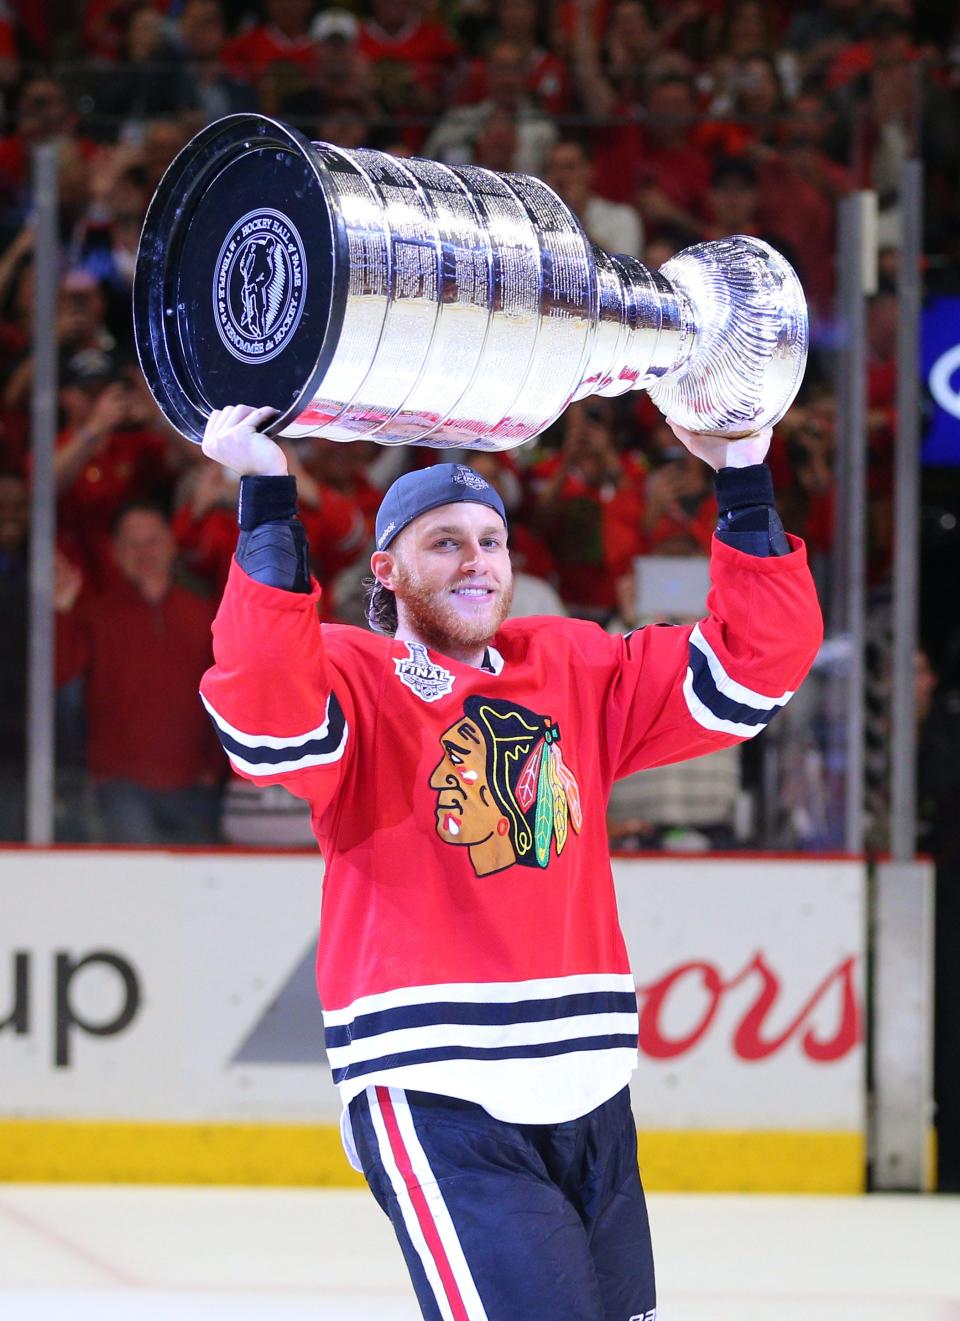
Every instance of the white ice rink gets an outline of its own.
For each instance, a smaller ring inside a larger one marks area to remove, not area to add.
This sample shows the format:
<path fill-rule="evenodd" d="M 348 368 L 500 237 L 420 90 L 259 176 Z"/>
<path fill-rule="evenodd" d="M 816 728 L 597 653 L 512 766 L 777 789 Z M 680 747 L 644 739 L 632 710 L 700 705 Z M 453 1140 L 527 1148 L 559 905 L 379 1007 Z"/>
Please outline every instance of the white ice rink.
<path fill-rule="evenodd" d="M 418 1315 L 390 1228 L 368 1194 L 360 1192 L 0 1185 L 0 1317 L 5 1321 L 395 1321 L 417 1321 Z M 960 1321 L 960 1199 L 875 1196 L 861 1199 L 662 1195 L 650 1197 L 663 1321 Z"/>

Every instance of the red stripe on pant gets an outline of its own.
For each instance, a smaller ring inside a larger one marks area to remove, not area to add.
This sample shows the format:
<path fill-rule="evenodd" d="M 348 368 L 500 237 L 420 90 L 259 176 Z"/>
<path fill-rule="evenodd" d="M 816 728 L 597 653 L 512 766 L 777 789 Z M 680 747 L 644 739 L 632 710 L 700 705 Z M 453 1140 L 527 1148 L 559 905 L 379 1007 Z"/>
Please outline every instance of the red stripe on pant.
<path fill-rule="evenodd" d="M 424 1193 L 418 1181 L 400 1131 L 388 1088 L 377 1086 L 376 1092 L 394 1158 L 409 1195 L 425 1240 L 435 1263 L 455 1321 L 471 1321 Z"/>

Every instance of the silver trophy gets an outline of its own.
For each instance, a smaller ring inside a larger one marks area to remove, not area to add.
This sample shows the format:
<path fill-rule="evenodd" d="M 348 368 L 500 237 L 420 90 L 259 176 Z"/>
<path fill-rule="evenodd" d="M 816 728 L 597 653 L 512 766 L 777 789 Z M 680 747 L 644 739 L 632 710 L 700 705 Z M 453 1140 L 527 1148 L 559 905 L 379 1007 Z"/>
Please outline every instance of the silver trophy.
<path fill-rule="evenodd" d="M 760 239 L 740 235 L 687 248 L 654 273 L 634 258 L 607 254 L 591 243 L 575 216 L 551 189 L 535 178 L 309 142 L 293 129 L 259 115 L 237 115 L 215 122 L 192 140 L 169 167 L 148 210 L 138 257 L 134 296 L 137 346 L 146 379 L 166 416 L 186 437 L 199 442 L 210 410 L 237 401 L 277 408 L 271 435 L 498 450 L 516 447 L 542 431 L 574 400 L 645 388 L 662 412 L 691 430 L 735 437 L 779 421 L 796 395 L 807 355 L 807 308 L 797 276 L 785 259 Z"/>

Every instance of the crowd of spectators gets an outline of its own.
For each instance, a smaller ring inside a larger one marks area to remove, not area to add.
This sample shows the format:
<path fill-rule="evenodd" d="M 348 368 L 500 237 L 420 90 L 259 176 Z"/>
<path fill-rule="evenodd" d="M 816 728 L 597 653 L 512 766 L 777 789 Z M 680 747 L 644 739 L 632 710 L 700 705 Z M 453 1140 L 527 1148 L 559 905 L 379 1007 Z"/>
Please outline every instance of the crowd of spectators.
<path fill-rule="evenodd" d="M 0 0 L 0 345 L 0 589 L 8 620 L 25 620 L 34 247 L 30 155 L 36 143 L 57 143 L 60 163 L 59 426 L 55 466 L 58 501 L 58 668 L 63 712 L 88 771 L 87 837 L 152 841 L 217 839 L 216 789 L 224 774 L 192 695 L 207 660 L 209 619 L 234 551 L 236 485 L 168 427 L 145 387 L 133 354 L 130 296 L 140 225 L 155 186 L 174 155 L 202 125 L 231 112 L 257 110 L 286 119 L 313 138 L 539 175 L 557 189 L 597 244 L 658 266 L 686 245 L 741 231 L 767 238 L 796 264 L 810 304 L 813 353 L 803 394 L 778 429 L 771 457 L 785 525 L 806 538 L 821 571 L 832 550 L 836 403 L 829 357 L 835 344 L 835 231 L 838 200 L 854 186 L 878 189 L 882 283 L 869 311 L 871 467 L 870 579 L 882 583 L 890 563 L 899 162 L 919 149 L 928 167 L 928 248 L 947 263 L 957 255 L 960 21 L 950 7 L 892 0 L 598 0 L 369 0 L 334 8 L 303 0 L 95 0 L 73 7 L 51 0 Z M 636 556 L 706 556 L 716 512 L 708 471 L 678 446 L 644 393 L 574 405 L 537 443 L 503 455 L 471 457 L 501 489 L 511 516 L 519 609 L 572 613 L 624 630 L 650 619 L 635 587 Z M 310 440 L 289 448 L 327 618 L 363 619 L 362 582 L 379 495 L 403 465 L 432 462 L 434 451 Z M 10 784 L 22 759 L 24 665 L 9 650 L 0 672 L 0 775 Z M 651 803 L 677 800 L 673 784 L 627 802 L 611 833 L 616 841 L 659 843 L 677 824 L 666 808 L 659 822 Z M 710 781 L 703 840 L 734 840 L 739 766 Z M 4 789 L 0 838 L 22 832 L 22 795 Z"/>

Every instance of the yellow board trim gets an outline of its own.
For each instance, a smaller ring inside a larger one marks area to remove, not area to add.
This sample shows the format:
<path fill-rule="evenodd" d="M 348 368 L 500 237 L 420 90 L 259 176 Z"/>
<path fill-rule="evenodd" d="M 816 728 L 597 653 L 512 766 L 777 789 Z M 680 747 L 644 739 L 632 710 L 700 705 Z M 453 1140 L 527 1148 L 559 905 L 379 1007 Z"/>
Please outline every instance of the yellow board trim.
<path fill-rule="evenodd" d="M 304 1125 L 26 1120 L 0 1120 L 0 1180 L 11 1182 L 69 1182 L 362 1187 L 365 1181 L 347 1163 L 336 1125 Z M 865 1190 L 866 1138 L 859 1132 L 782 1131 L 641 1131 L 638 1148 L 645 1186 L 651 1191 L 857 1193 Z"/>

